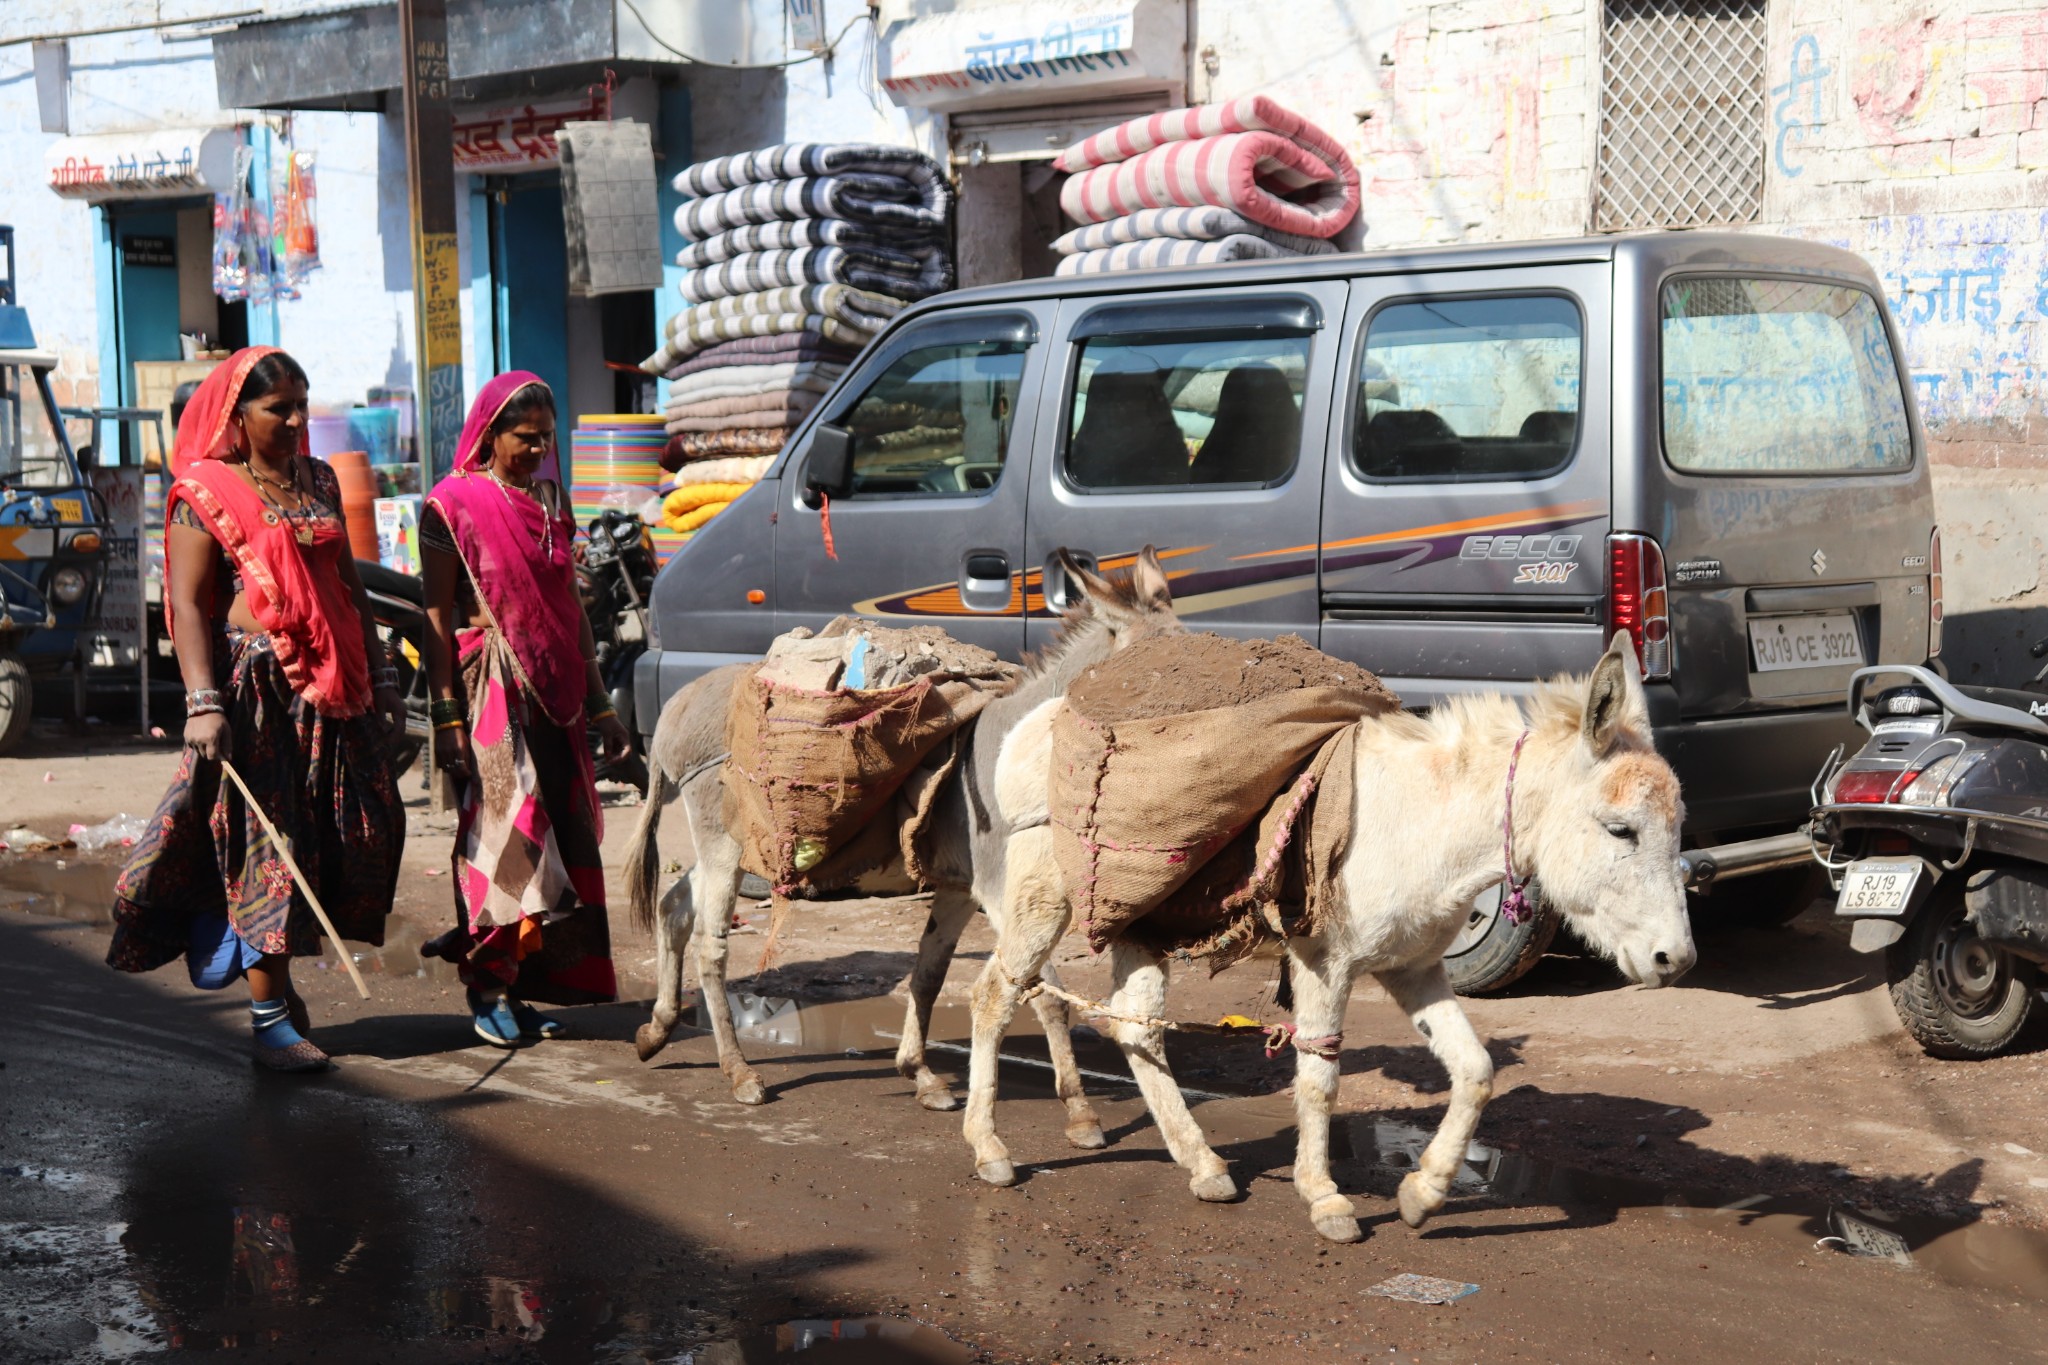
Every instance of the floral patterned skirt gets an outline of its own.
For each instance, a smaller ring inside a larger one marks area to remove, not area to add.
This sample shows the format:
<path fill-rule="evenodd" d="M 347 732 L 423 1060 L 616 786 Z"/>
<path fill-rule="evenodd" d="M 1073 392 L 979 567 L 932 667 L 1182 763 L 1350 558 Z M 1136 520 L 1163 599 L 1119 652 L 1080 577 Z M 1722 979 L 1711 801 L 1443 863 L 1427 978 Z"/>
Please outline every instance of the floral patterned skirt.
<path fill-rule="evenodd" d="M 468 703 L 473 774 L 460 796 L 453 864 L 457 930 L 442 943 L 460 957 L 464 982 L 474 987 L 506 985 L 516 998 L 564 1005 L 608 1002 L 616 998 L 601 850 L 602 816 L 583 724 L 556 726 L 526 697 L 509 648 L 495 630 L 462 631 L 462 684 Z"/>
<path fill-rule="evenodd" d="M 405 816 L 391 767 L 389 739 L 375 713 L 342 719 L 322 716 L 292 690 L 266 636 L 228 626 L 216 642 L 215 676 L 229 679 L 224 689 L 230 732 L 230 760 L 290 845 L 290 849 L 342 938 L 381 946 L 395 892 L 405 834 Z M 170 787 L 117 881 L 108 964 L 124 971 L 145 972 L 205 949 L 206 925 L 224 917 L 245 963 L 262 954 L 319 955 L 321 929 L 267 831 L 220 765 L 187 748 Z"/>

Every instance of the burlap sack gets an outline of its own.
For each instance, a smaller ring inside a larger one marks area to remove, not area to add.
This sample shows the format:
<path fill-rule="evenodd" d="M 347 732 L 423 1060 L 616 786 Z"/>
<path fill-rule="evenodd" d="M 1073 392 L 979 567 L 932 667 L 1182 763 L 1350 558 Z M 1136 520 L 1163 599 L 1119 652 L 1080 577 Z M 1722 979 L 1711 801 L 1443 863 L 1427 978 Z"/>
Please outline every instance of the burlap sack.
<path fill-rule="evenodd" d="M 1398 700 L 1369 673 L 1319 654 L 1298 640 L 1240 642 L 1213 636 L 1180 636 L 1140 642 L 1095 669 L 1073 689 L 1053 720 L 1050 804 L 1055 854 L 1092 945 L 1099 949 L 1123 936 L 1158 948 L 1227 964 L 1269 936 L 1312 931 L 1346 842 L 1353 796 L 1355 722 L 1398 709 Z M 1133 714 L 1212 694 L 1232 703 L 1170 714 Z M 1275 647 L 1285 647 L 1290 665 L 1319 661 L 1328 668 L 1268 666 Z M 1131 694 L 1169 694 L 1159 705 L 1130 704 Z M 1121 704 L 1090 707 L 1121 684 Z M 1339 679 L 1334 685 L 1308 685 L 1319 675 Z"/>
<path fill-rule="evenodd" d="M 901 856 L 920 885 L 930 882 L 921 848 L 938 792 L 960 759 L 962 728 L 1014 683 L 1014 669 L 988 657 L 996 665 L 977 678 L 939 672 L 893 688 L 820 690 L 777 683 L 755 667 L 733 689 L 728 721 L 729 755 L 722 770 L 727 825 L 741 844 L 743 866 L 785 892 L 800 882 L 820 890 L 838 887 Z"/>

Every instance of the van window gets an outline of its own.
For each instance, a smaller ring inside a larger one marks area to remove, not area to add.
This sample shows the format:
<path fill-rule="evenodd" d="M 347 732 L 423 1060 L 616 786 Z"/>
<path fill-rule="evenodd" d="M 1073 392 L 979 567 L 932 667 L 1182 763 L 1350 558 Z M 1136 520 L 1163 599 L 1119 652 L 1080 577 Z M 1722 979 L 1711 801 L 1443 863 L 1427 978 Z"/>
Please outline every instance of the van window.
<path fill-rule="evenodd" d="M 839 422 L 854 435 L 850 497 L 960 496 L 992 489 L 1000 480 L 1015 414 L 1028 342 L 998 340 L 922 347 L 906 352 L 884 371 Z"/>
<path fill-rule="evenodd" d="M 1662 421 L 1666 458 L 1679 470 L 1713 473 L 1807 474 L 1904 470 L 1912 465 L 1910 432 L 1900 379 L 1877 303 L 1869 294 L 1851 287 L 1779 279 L 1683 278 L 1665 283 L 1661 299 Z"/>
<path fill-rule="evenodd" d="M 1557 472 L 1569 462 L 1576 438 L 1583 350 L 1581 316 L 1573 301 L 1553 294 L 1399 301 L 1379 308 L 1370 319 L 1363 351 L 1353 431 L 1353 456 L 1358 473 L 1369 479 L 1441 481 L 1531 479 Z"/>
<path fill-rule="evenodd" d="M 1065 469 L 1071 483 L 1082 490 L 1102 491 L 1161 486 L 1237 486 L 1278 484 L 1293 472 L 1299 453 L 1304 388 L 1311 337 L 1240 333 L 1190 332 L 1097 336 L 1083 342 L 1071 409 Z"/>

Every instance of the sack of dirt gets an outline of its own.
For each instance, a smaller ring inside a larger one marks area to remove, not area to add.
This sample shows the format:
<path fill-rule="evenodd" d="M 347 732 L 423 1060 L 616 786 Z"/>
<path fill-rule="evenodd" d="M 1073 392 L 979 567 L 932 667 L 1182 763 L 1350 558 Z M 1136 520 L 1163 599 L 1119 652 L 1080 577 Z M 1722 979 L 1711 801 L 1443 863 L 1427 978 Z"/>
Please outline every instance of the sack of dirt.
<path fill-rule="evenodd" d="M 1053 719 L 1050 803 L 1056 857 L 1095 949 L 1123 937 L 1225 966 L 1267 938 L 1312 931 L 1348 832 L 1354 781 L 1352 741 L 1357 721 L 1399 710 L 1399 701 L 1371 672 L 1321 653 L 1295 635 L 1259 641 L 1192 633 L 1142 639 L 1081 674 Z"/>
<path fill-rule="evenodd" d="M 958 760 L 960 731 L 988 702 L 1012 689 L 1020 670 L 986 650 L 954 640 L 935 626 L 895 629 L 843 615 L 815 633 L 803 627 L 777 638 L 758 667 L 733 690 L 729 720 L 730 753 L 723 768 L 728 824 L 741 844 L 742 866 L 784 892 L 800 883 L 822 890 L 849 884 L 863 873 L 903 858 L 914 881 L 926 883 L 922 845 L 938 790 Z"/>

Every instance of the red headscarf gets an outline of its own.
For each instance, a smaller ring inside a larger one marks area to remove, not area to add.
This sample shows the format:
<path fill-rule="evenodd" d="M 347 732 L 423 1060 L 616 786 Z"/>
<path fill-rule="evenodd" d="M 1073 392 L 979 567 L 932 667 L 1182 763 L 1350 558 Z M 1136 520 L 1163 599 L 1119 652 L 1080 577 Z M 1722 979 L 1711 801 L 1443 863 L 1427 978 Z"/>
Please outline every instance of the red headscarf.
<path fill-rule="evenodd" d="M 532 497 L 508 492 L 485 473 L 491 427 L 513 396 L 528 386 L 548 387 L 535 373 L 515 371 L 494 377 L 483 388 L 469 414 L 455 454 L 455 472 L 432 488 L 428 500 L 445 519 L 479 597 L 510 648 L 526 688 L 554 724 L 570 728 L 582 724 L 587 669 L 581 649 L 582 614 L 571 551 L 576 526 L 566 514 L 549 515 Z"/>
<path fill-rule="evenodd" d="M 348 552 L 347 536 L 338 521 L 312 522 L 312 544 L 300 545 L 295 530 L 226 461 L 241 457 L 239 428 L 231 422 L 252 369 L 279 348 L 250 346 L 221 363 L 203 381 L 182 413 L 171 458 L 173 481 L 166 498 L 166 519 L 180 500 L 188 503 L 240 569 L 245 597 L 256 620 L 272 639 L 272 649 L 293 688 L 324 716 L 349 717 L 369 710 L 371 691 L 360 614 L 338 568 L 340 556 Z M 301 430 L 299 455 L 308 458 L 305 432 Z"/>

